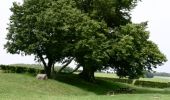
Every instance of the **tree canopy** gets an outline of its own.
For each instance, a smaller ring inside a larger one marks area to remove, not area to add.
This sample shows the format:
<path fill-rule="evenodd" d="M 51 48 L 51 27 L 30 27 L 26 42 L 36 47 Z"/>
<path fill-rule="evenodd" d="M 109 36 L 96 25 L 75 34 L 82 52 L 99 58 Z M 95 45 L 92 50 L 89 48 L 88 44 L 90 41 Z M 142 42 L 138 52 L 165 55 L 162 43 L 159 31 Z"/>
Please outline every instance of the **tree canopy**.
<path fill-rule="evenodd" d="M 138 77 L 143 75 L 143 71 L 148 70 L 152 70 L 152 68 L 156 68 L 158 66 L 156 65 L 161 65 L 166 61 L 166 57 L 161 53 L 156 44 L 149 40 L 149 33 L 150 32 L 146 31 L 146 23 L 143 23 L 139 24 L 128 24 L 124 26 L 121 26 L 120 29 L 116 30 L 117 31 L 113 32 L 115 39 L 113 38 L 114 43 L 112 46 L 110 60 L 108 64 L 117 71 L 118 76 L 122 77 L 126 77 L 127 76 L 130 78 L 138 78 Z"/>
<path fill-rule="evenodd" d="M 51 70 L 52 66 L 57 62 L 69 62 L 68 58 L 69 59 L 74 59 L 78 64 L 78 65 L 83 67 L 83 71 L 79 75 L 89 81 L 94 80 L 94 72 L 104 68 L 111 67 L 115 69 L 118 76 L 123 77 L 136 78 L 143 75 L 143 71 L 147 70 L 151 70 L 166 61 L 166 57 L 160 52 L 156 44 L 149 40 L 149 33 L 150 32 L 146 31 L 147 23 L 134 24 L 131 21 L 130 11 L 137 5 L 138 0 L 24 0 L 23 4 L 14 3 L 11 9 L 13 13 L 10 18 L 10 20 L 7 37 L 7 42 L 5 47 L 9 53 L 16 54 L 14 53 L 20 54 L 31 55 L 31 54 L 35 55 L 36 59 L 40 61 L 44 64 L 44 68 L 46 73 L 50 78 Z"/>

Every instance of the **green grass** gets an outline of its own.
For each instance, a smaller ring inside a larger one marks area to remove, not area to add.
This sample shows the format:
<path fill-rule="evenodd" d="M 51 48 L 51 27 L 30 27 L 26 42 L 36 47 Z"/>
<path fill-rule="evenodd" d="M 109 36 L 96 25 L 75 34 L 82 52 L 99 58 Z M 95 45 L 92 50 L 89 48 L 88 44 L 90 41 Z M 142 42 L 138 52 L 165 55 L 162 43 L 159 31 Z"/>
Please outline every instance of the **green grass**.
<path fill-rule="evenodd" d="M 15 96 L 11 98 L 12 97 L 1 97 L 1 100 L 168 100 L 170 99 L 170 95 L 166 95 L 154 94 L 135 94 L 131 95 L 127 94 L 128 95 L 124 95 L 108 96 L 96 96 L 92 95 L 88 96 L 32 96 L 28 97 L 28 96 L 23 97 L 19 97 Z"/>
<path fill-rule="evenodd" d="M 96 83 L 90 83 L 86 82 L 83 80 L 79 79 L 77 75 L 75 75 L 61 74 L 56 76 L 56 80 L 52 80 L 50 79 L 42 81 L 38 80 L 34 77 L 29 75 L 23 74 L 6 73 L 0 72 L 0 100 L 104 100 L 102 99 L 109 100 L 146 100 L 144 99 L 151 100 L 169 100 L 170 98 L 170 89 L 159 89 L 136 87 L 132 85 L 120 83 L 114 83 L 113 81 L 109 80 L 106 81 L 104 78 L 100 79 L 101 80 L 97 79 Z M 136 91 L 132 94 L 120 94 L 112 96 L 110 96 L 106 95 L 108 91 L 110 91 L 116 88 L 120 88 L 121 87 L 128 87 L 136 89 Z"/>
<path fill-rule="evenodd" d="M 156 76 L 153 78 L 140 78 L 139 80 L 149 81 L 158 82 L 170 82 L 170 77 L 164 77 Z M 112 73 L 95 73 L 96 78 L 97 77 L 101 77 L 114 78 L 118 78 L 118 76 L 116 74 Z"/>
<path fill-rule="evenodd" d="M 140 80 L 150 81 L 159 82 L 170 82 L 170 78 L 168 77 L 162 77 L 156 76 L 153 78 L 141 78 Z"/>
<path fill-rule="evenodd" d="M 26 67 L 30 68 L 41 69 L 43 69 L 43 65 L 39 64 L 10 64 L 10 66 L 15 66 L 24 67 L 28 68 Z"/>
<path fill-rule="evenodd" d="M 112 73 L 95 73 L 96 78 L 97 77 L 101 77 L 114 78 L 118 78 L 118 76 L 116 74 Z"/>
<path fill-rule="evenodd" d="M 11 64 L 8 66 L 21 67 L 29 68 L 40 69 L 44 69 L 43 65 L 41 64 Z M 72 72 L 73 70 L 74 69 L 68 66 L 64 69 L 63 68 L 63 72 Z M 57 72 L 60 68 L 61 69 L 62 66 L 54 66 L 54 70 Z"/>

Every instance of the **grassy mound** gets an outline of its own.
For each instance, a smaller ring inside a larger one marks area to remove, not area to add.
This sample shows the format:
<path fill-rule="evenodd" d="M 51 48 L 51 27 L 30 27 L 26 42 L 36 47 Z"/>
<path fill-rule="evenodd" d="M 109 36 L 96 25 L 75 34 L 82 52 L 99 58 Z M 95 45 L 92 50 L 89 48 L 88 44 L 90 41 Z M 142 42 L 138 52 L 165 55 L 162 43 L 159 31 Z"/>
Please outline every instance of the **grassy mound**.
<path fill-rule="evenodd" d="M 127 97 L 131 98 L 129 100 L 142 100 L 145 98 L 139 99 L 136 98 L 140 98 L 145 95 L 146 95 L 145 99 L 157 97 L 161 98 L 165 98 L 161 100 L 169 100 L 170 96 L 167 95 L 170 94 L 170 90 L 168 89 L 159 89 L 147 88 L 135 87 L 131 85 L 120 83 L 113 82 L 112 80 L 106 80 L 103 78 L 98 78 L 96 82 L 97 83 L 90 83 L 86 82 L 83 80 L 79 79 L 77 75 L 73 75 L 61 74 L 56 76 L 56 80 L 52 80 L 50 79 L 42 81 L 43 80 L 38 80 L 34 77 L 29 75 L 24 74 L 4 73 L 0 72 L 0 99 L 5 100 L 102 100 L 104 99 L 109 100 L 113 99 L 113 96 L 110 96 L 106 95 L 108 91 L 111 91 L 117 88 L 122 88 L 127 87 L 132 88 L 136 90 L 133 94 L 122 94 L 116 95 L 114 96 L 114 100 L 128 100 L 127 98 Z M 151 100 L 153 99 L 148 99 Z"/>

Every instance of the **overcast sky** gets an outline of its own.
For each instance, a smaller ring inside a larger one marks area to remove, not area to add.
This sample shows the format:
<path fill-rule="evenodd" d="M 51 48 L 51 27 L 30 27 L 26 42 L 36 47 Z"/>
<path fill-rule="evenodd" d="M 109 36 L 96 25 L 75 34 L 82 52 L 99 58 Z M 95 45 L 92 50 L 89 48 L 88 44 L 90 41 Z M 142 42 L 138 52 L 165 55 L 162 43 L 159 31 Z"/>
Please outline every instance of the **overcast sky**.
<path fill-rule="evenodd" d="M 168 25 L 170 22 L 170 11 L 169 13 L 170 8 L 169 3 L 170 5 L 170 0 L 142 0 L 142 2 L 138 3 L 138 5 L 132 12 L 132 18 L 133 22 L 137 23 L 145 21 L 148 21 L 148 29 L 150 32 L 150 39 L 156 43 L 159 47 L 162 52 L 166 55 L 168 60 L 170 59 L 170 29 L 170 25 Z M 23 0 L 0 0 L 0 64 L 6 64 L 23 63 L 30 64 L 35 63 L 34 61 L 34 57 L 32 56 L 23 57 L 19 55 L 14 55 L 8 54 L 7 55 L 6 50 L 3 49 L 3 45 L 5 44 L 5 37 L 7 32 L 6 27 L 7 27 L 7 23 L 9 23 L 9 18 L 11 14 L 9 9 L 12 5 L 12 2 L 17 1 L 17 2 L 21 2 Z M 165 63 L 165 65 L 158 67 L 157 71 L 165 72 L 169 72 L 170 74 L 170 61 L 169 61 Z"/>

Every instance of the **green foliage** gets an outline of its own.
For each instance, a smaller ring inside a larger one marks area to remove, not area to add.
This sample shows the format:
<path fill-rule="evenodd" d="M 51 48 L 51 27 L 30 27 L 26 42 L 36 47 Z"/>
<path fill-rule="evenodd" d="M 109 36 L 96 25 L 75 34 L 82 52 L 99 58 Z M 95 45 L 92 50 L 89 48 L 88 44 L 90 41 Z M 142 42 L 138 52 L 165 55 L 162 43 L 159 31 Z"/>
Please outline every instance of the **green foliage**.
<path fill-rule="evenodd" d="M 169 100 L 170 96 L 169 97 L 170 90 L 168 89 L 163 89 L 140 87 L 135 87 L 131 85 L 122 84 L 120 83 L 116 83 L 112 81 L 102 80 L 96 81 L 99 83 L 89 83 L 77 78 L 77 76 L 64 75 L 57 77 L 61 80 L 53 80 L 49 79 L 44 81 L 40 81 L 36 79 L 36 78 L 29 75 L 22 74 L 8 73 L 4 73 L 0 72 L 0 96 L 2 100 L 53 100 L 97 100 L 126 100 L 136 100 L 151 99 L 155 97 L 159 97 L 164 100 Z M 117 88 L 126 88 L 124 87 L 135 88 L 135 91 L 136 90 L 134 94 L 121 94 L 112 96 L 108 95 L 106 95 L 108 91 L 110 91 Z"/>
<path fill-rule="evenodd" d="M 83 65 L 84 70 L 88 70 L 89 74 L 98 69 L 107 68 L 105 67 L 110 67 L 114 68 L 117 73 L 118 76 L 123 77 L 127 77 L 131 79 L 136 78 L 143 76 L 143 71 L 147 70 L 151 70 L 159 65 L 162 65 L 167 60 L 164 54 L 161 53 L 156 44 L 149 40 L 149 33 L 150 32 L 146 31 L 147 26 L 147 23 L 145 22 L 138 24 L 134 24 L 130 23 L 130 20 L 126 22 L 126 24 L 120 21 L 119 25 L 111 25 L 104 19 L 97 18 L 97 20 L 103 21 L 110 27 L 110 34 L 109 32 L 105 34 L 106 39 L 101 40 L 103 39 L 97 40 L 98 39 L 93 40 L 93 43 L 98 42 L 96 43 L 100 43 L 93 46 L 95 44 L 89 44 L 88 41 L 82 42 L 81 46 L 86 46 L 88 47 L 83 47 L 75 51 L 86 50 L 86 52 L 79 52 L 77 53 L 79 56 L 75 58 L 78 59 L 77 58 L 81 59 L 76 61 Z M 128 5 L 127 9 L 130 10 L 133 4 L 133 6 L 135 6 L 137 1 L 130 0 L 130 2 L 125 2 L 129 4 Z M 88 10 L 82 6 L 84 8 L 79 8 L 82 10 L 87 13 L 92 13 L 89 11 L 94 11 L 95 7 L 95 6 Z M 92 6 L 93 4 L 91 0 L 87 0 L 83 1 L 87 3 L 86 6 L 89 5 L 87 6 Z M 79 5 L 84 5 L 81 1 L 78 1 Z M 103 18 L 100 14 L 104 14 L 102 13 L 96 15 Z M 111 20 L 108 21 L 115 23 L 115 22 Z M 99 0 L 100 2 L 104 2 L 105 1 Z M 109 7 L 107 6 L 103 6 L 102 4 L 102 7 Z M 84 71 L 85 74 L 88 71 Z M 93 17 L 89 15 L 92 19 Z M 114 2 L 112 1 L 110 0 L 110 2 Z M 104 15 L 108 15 L 110 14 L 106 14 Z M 91 5 L 90 4 L 90 1 L 91 1 Z M 98 8 L 96 11 L 99 10 Z M 110 13 L 112 13 L 111 10 Z M 127 1 L 129 0 L 124 0 Z M 89 40 L 91 39 L 90 37 Z"/>
<path fill-rule="evenodd" d="M 74 0 L 76 3 L 78 8 L 82 10 L 84 13 L 88 13 L 91 18 L 96 20 L 100 21 L 102 20 L 106 22 L 108 26 L 113 28 L 121 25 L 124 25 L 131 22 L 131 17 L 129 12 L 136 6 L 138 1 L 141 1 L 139 0 Z"/>
<path fill-rule="evenodd" d="M 75 60 L 83 69 L 81 76 L 89 80 L 94 79 L 94 72 L 101 69 L 105 68 L 110 67 L 114 68 L 118 76 L 123 77 L 127 77 L 131 79 L 138 78 L 144 74 L 142 71 L 151 70 L 159 65 L 161 65 L 166 61 L 166 57 L 161 53 L 156 44 L 149 40 L 149 33 L 150 32 L 146 31 L 147 23 L 133 24 L 131 21 L 130 12 L 137 4 L 138 0 L 24 0 L 23 5 L 15 3 L 11 9 L 12 13 L 8 29 L 9 31 L 7 35 L 7 42 L 5 46 L 8 52 L 14 54 L 35 55 L 37 61 L 41 61 L 43 63 L 46 74 L 50 77 L 51 71 L 52 66 L 57 62 L 65 63 L 67 58 L 75 58 Z"/>
<path fill-rule="evenodd" d="M 161 77 L 155 78 L 156 77 L 152 78 L 143 78 L 136 80 L 129 79 L 125 78 L 119 78 L 113 74 L 112 74 L 96 73 L 97 80 L 98 79 L 102 79 L 112 82 L 117 82 L 131 84 L 132 86 L 132 84 L 136 86 L 148 87 L 149 89 L 149 87 L 152 88 L 170 88 L 170 79 L 165 79 Z"/>
<path fill-rule="evenodd" d="M 10 66 L 16 66 L 21 67 L 19 66 L 23 67 L 32 68 L 38 69 L 42 69 L 43 67 L 43 65 L 39 64 L 10 64 Z"/>
<path fill-rule="evenodd" d="M 133 80 L 131 79 L 127 79 L 115 78 L 105 78 L 107 77 L 103 78 L 103 79 L 108 80 L 115 82 L 119 82 L 123 83 L 132 84 L 133 82 Z M 102 78 L 101 77 L 101 79 L 102 79 Z"/>
<path fill-rule="evenodd" d="M 65 70 L 64 68 L 62 72 L 67 73 L 69 73 L 73 71 L 74 69 L 70 67 L 66 67 Z"/>
<path fill-rule="evenodd" d="M 27 73 L 33 75 L 35 75 L 39 73 L 45 73 L 43 69 L 38 65 L 34 64 L 33 65 L 25 64 L 14 64 L 10 65 L 0 65 L 0 70 L 3 70 L 4 72 L 11 73 Z M 65 68 L 62 72 L 67 73 L 69 73 L 73 71 L 73 68 L 69 67 Z M 57 71 L 62 67 L 58 66 L 53 67 L 55 68 L 55 71 Z"/>
<path fill-rule="evenodd" d="M 36 75 L 36 74 L 44 72 L 42 69 L 38 69 L 32 68 L 22 66 L 18 66 L 4 65 L 0 65 L 0 69 L 7 73 L 27 73 L 32 75 Z"/>
<path fill-rule="evenodd" d="M 161 65 L 166 61 L 166 57 L 162 54 L 158 48 L 153 42 L 149 40 L 149 33 L 150 32 L 146 31 L 146 23 L 143 23 L 139 24 L 128 24 L 124 26 L 122 26 L 118 29 L 114 30 L 116 31 L 112 33 L 112 39 L 113 43 L 112 44 L 112 48 L 109 53 L 110 57 L 109 65 L 117 71 L 118 76 L 123 77 L 129 76 L 127 77 L 129 78 L 139 78 L 137 77 L 143 76 L 143 71 L 148 70 L 152 70 L 152 68 L 156 68 L 158 66 L 156 65 Z"/>
<path fill-rule="evenodd" d="M 154 76 L 159 76 L 166 77 L 170 77 L 170 73 L 162 72 L 157 72 L 152 74 L 154 74 Z"/>
<path fill-rule="evenodd" d="M 163 82 L 165 83 L 161 82 L 156 82 L 148 81 L 136 80 L 134 84 L 134 85 L 139 86 L 146 87 L 159 88 L 169 88 L 170 87 L 170 83 L 169 82 L 167 83 Z"/>
<path fill-rule="evenodd" d="M 24 2 L 22 6 L 14 2 L 12 9 L 13 14 L 10 19 L 9 29 L 8 27 L 9 32 L 7 35 L 7 42 L 5 46 L 8 52 L 13 53 L 11 54 L 17 53 L 26 54 L 34 54 L 38 60 L 44 64 L 45 70 L 48 70 L 47 74 L 51 71 L 51 66 L 56 62 L 63 62 L 64 58 L 72 56 L 76 56 L 77 58 L 78 53 L 85 53 L 81 51 L 90 44 L 89 49 L 93 50 L 93 46 L 94 47 L 99 44 L 95 39 L 101 40 L 105 39 L 103 34 L 105 31 L 106 25 L 102 22 L 98 22 L 89 18 L 86 14 L 81 13 L 81 11 L 73 7 L 75 3 L 69 0 L 56 0 L 58 1 L 50 0 L 29 0 Z M 48 63 L 45 62 L 45 59 L 47 59 Z M 80 45 L 83 46 L 84 47 L 80 47 Z M 86 52 L 88 50 L 83 50 Z"/>

